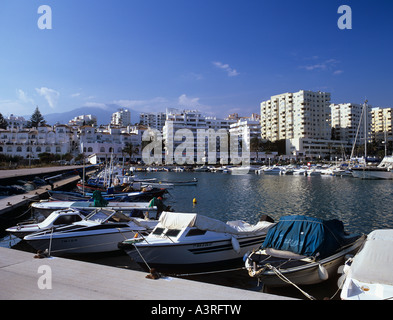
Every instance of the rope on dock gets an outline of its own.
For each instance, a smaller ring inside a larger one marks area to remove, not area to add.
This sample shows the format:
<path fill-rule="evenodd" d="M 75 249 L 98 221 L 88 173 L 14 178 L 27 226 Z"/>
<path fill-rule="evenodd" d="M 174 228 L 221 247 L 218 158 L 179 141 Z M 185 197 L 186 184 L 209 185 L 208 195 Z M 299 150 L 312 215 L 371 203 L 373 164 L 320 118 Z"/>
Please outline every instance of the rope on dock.
<path fill-rule="evenodd" d="M 316 300 L 315 298 L 303 290 L 294 283 L 284 276 L 278 269 L 273 266 L 269 264 L 266 264 L 265 266 L 274 272 L 280 279 L 286 283 L 293 285 L 296 288 L 304 295 L 309 299 L 312 300 Z"/>
<path fill-rule="evenodd" d="M 243 270 L 246 268 L 244 267 L 240 267 L 238 268 L 229 269 L 221 270 L 210 271 L 202 272 L 191 273 L 181 274 L 172 274 L 170 275 L 181 277 L 187 276 L 202 275 L 212 274 L 219 273 L 230 272 L 234 271 Z"/>

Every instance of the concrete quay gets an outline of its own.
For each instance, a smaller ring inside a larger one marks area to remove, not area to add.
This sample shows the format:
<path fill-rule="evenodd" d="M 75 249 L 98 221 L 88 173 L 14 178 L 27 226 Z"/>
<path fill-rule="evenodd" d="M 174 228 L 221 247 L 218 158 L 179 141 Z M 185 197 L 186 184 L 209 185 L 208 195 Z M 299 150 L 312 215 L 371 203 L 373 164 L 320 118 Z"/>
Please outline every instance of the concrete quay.
<path fill-rule="evenodd" d="M 22 251 L 0 247 L 0 300 L 41 300 L 46 299 L 57 300 L 188 300 L 297 300 L 291 298 L 217 285 L 171 277 L 162 278 L 154 280 L 145 278 L 147 274 L 143 272 L 60 258 L 53 258 L 35 259 L 34 254 Z"/>
<path fill-rule="evenodd" d="M 15 195 L 3 198 L 0 199 L 0 217 L 4 214 L 10 213 L 23 206 L 29 205 L 33 201 L 38 201 L 42 195 L 52 188 L 48 185 L 39 187 L 36 189 L 23 194 Z M 0 180 L 13 178 L 15 179 L 24 177 L 29 176 L 33 176 L 41 174 L 51 174 L 55 175 L 63 172 L 72 171 L 73 169 L 80 168 L 80 166 L 75 166 L 73 167 L 67 167 L 67 170 L 63 167 L 36 168 L 16 170 L 0 170 Z M 81 178 L 77 175 L 75 176 L 69 177 L 53 182 L 53 190 L 59 189 L 69 185 L 75 184 Z M 92 172 L 91 167 L 90 170 L 85 172 L 87 174 Z"/>
<path fill-rule="evenodd" d="M 83 167 L 79 165 L 80 166 L 65 166 L 49 167 L 27 168 L 20 169 L 4 170 L 0 170 L 0 180 L 12 179 L 16 179 L 24 177 L 31 177 L 45 175 L 50 174 L 54 174 L 52 175 L 58 174 L 76 169 L 80 169 Z"/>

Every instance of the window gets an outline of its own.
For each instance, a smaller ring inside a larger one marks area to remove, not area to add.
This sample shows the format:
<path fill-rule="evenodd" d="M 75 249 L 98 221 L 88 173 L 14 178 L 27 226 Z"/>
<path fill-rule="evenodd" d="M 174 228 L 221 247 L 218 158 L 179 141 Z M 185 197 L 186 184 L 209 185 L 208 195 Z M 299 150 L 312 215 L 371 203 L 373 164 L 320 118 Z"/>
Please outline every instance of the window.
<path fill-rule="evenodd" d="M 160 227 L 156 228 L 157 229 L 153 230 L 152 234 L 157 235 L 161 235 L 163 233 L 164 229 L 165 228 L 158 228 Z"/>
<path fill-rule="evenodd" d="M 193 236 L 204 235 L 206 232 L 206 230 L 194 229 L 190 229 L 186 236 L 186 237 Z"/>
<path fill-rule="evenodd" d="M 36 152 L 41 152 L 41 147 L 39 145 L 36 149 Z"/>
<path fill-rule="evenodd" d="M 18 146 L 16 151 L 18 152 L 22 152 L 22 148 L 19 146 Z"/>
<path fill-rule="evenodd" d="M 12 147 L 10 146 L 7 147 L 7 152 L 12 152 Z"/>
<path fill-rule="evenodd" d="M 62 216 L 58 217 L 54 223 L 52 224 L 57 225 L 66 224 L 70 224 L 74 222 L 80 221 L 83 219 L 79 216 L 75 215 L 70 215 L 68 216 Z"/>
<path fill-rule="evenodd" d="M 45 152 L 50 153 L 51 151 L 51 149 L 48 145 L 45 149 Z"/>
<path fill-rule="evenodd" d="M 88 147 L 88 152 L 93 152 L 93 148 L 92 147 Z"/>
<path fill-rule="evenodd" d="M 167 231 L 165 235 L 171 237 L 176 237 L 180 232 L 180 230 L 178 229 L 171 229 Z"/>
<path fill-rule="evenodd" d="M 105 148 L 103 147 L 101 147 L 100 150 L 100 152 L 105 152 Z"/>

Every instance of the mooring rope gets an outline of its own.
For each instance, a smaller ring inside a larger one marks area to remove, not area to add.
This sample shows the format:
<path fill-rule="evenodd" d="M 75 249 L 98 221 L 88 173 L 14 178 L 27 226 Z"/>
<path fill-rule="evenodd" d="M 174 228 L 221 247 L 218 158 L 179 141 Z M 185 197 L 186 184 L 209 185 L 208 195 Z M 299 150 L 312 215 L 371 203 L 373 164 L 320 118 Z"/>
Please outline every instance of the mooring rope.
<path fill-rule="evenodd" d="M 266 264 L 265 266 L 274 272 L 280 279 L 286 283 L 293 285 L 296 288 L 304 295 L 311 300 L 316 300 L 315 298 L 303 290 L 294 283 L 284 276 L 278 269 L 273 266 L 269 264 Z"/>
<path fill-rule="evenodd" d="M 244 267 L 241 267 L 237 268 L 221 270 L 210 271 L 202 272 L 191 273 L 183 274 L 171 274 L 169 275 L 181 277 L 184 276 L 204 275 L 211 274 L 220 273 L 236 271 L 240 270 L 244 270 L 246 268 Z"/>
<path fill-rule="evenodd" d="M 146 261 L 143 257 L 139 250 L 138 249 L 135 245 L 133 245 L 136 250 L 140 256 L 141 258 L 144 262 L 148 268 L 151 273 L 151 271 L 152 270 Z"/>

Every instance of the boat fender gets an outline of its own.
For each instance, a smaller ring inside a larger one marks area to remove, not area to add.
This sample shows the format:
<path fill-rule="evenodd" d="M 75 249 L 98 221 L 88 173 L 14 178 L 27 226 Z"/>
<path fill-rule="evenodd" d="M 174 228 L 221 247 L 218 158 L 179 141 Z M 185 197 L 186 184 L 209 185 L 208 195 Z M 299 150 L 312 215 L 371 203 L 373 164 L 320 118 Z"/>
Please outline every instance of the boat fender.
<path fill-rule="evenodd" d="M 238 241 L 235 237 L 232 237 L 231 240 L 232 246 L 234 250 L 238 253 L 240 253 L 240 245 Z"/>
<path fill-rule="evenodd" d="M 251 252 L 249 251 L 248 251 L 244 254 L 243 258 L 243 262 L 246 262 L 248 258 L 248 256 L 249 256 Z"/>
<path fill-rule="evenodd" d="M 318 274 L 320 279 L 323 280 L 327 280 L 329 276 L 327 271 L 325 267 L 323 267 L 320 263 L 319 265 Z"/>

